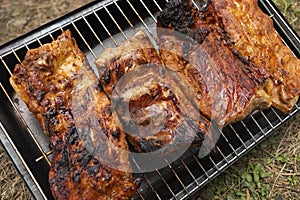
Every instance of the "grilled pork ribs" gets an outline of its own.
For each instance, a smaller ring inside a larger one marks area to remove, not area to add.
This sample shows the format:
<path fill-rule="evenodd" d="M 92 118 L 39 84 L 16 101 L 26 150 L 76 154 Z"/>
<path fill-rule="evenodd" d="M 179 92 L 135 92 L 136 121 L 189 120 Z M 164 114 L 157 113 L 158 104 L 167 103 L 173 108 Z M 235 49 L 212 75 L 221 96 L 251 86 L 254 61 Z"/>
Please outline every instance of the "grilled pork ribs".
<path fill-rule="evenodd" d="M 263 88 L 270 97 L 271 102 L 273 106 L 284 112 L 289 112 L 298 100 L 300 92 L 300 81 L 299 76 L 300 66 L 300 62 L 291 51 L 288 47 L 284 45 L 279 34 L 275 31 L 272 20 L 271 18 L 262 12 L 258 5 L 257 0 L 211 0 L 215 8 L 216 15 L 221 19 L 221 23 L 224 31 L 230 39 L 233 47 L 243 57 L 257 66 L 263 69 L 269 78 L 268 78 L 263 86 Z"/>
<path fill-rule="evenodd" d="M 193 87 L 197 100 L 193 102 L 205 116 L 223 126 L 243 119 L 254 110 L 266 108 L 272 105 L 286 112 L 290 110 L 298 99 L 300 82 L 298 78 L 300 63 L 292 53 L 280 40 L 272 25 L 272 21 L 258 8 L 257 2 L 252 1 L 216 0 L 199 3 L 198 8 L 190 1 L 172 0 L 158 17 L 158 27 L 157 31 L 161 56 L 167 68 L 175 73 L 184 75 Z"/>
<path fill-rule="evenodd" d="M 35 115 L 50 138 L 50 144 L 53 151 L 52 164 L 50 169 L 49 178 L 50 185 L 53 195 L 57 199 L 127 199 L 135 194 L 136 190 L 136 186 L 132 178 L 130 171 L 130 165 L 128 159 L 128 155 L 123 153 L 119 154 L 112 148 L 102 146 L 104 152 L 100 155 L 105 155 L 105 159 L 110 159 L 116 162 L 120 166 L 119 170 L 112 168 L 93 155 L 93 151 L 89 150 L 85 139 L 84 141 L 82 132 L 88 130 L 87 136 L 93 135 L 97 139 L 101 139 L 105 141 L 110 141 L 112 145 L 125 149 L 127 149 L 127 144 L 124 133 L 118 126 L 111 114 L 110 102 L 98 84 L 98 80 L 91 70 L 85 56 L 79 49 L 75 41 L 72 37 L 70 31 L 67 30 L 53 42 L 32 50 L 28 51 L 23 62 L 15 67 L 14 72 L 10 80 L 13 87 L 18 94 L 28 106 L 31 112 Z M 74 119 L 74 115 L 82 117 L 77 118 L 78 122 Z"/>
<path fill-rule="evenodd" d="M 123 42 L 118 48 L 107 48 L 101 53 L 95 63 L 99 70 L 101 84 L 108 96 L 117 105 L 114 109 L 118 113 L 116 115 L 123 127 L 134 150 L 138 152 L 150 152 L 158 150 L 166 145 L 171 144 L 173 150 L 181 145 L 190 145 L 191 142 L 201 144 L 204 134 L 208 132 L 210 122 L 199 113 L 191 104 L 182 92 L 169 74 L 167 74 L 161 62 L 161 59 L 146 33 L 140 29 L 132 39 Z"/>
<path fill-rule="evenodd" d="M 137 189 L 132 176 L 129 158 L 129 147 L 140 153 L 156 151 L 170 145 L 166 152 L 194 143 L 200 145 L 206 136 L 211 143 L 215 142 L 210 129 L 212 120 L 221 126 L 243 119 L 250 113 L 257 109 L 263 109 L 272 105 L 285 112 L 290 111 L 298 99 L 300 87 L 299 76 L 300 62 L 281 41 L 272 24 L 272 20 L 260 10 L 255 0 L 218 0 L 196 1 L 196 6 L 189 0 L 170 0 L 158 16 L 157 30 L 159 54 L 143 31 L 138 31 L 135 36 L 122 43 L 118 48 L 105 48 L 95 63 L 99 70 L 100 80 L 96 77 L 83 54 L 68 30 L 51 43 L 28 51 L 23 62 L 16 65 L 10 81 L 13 87 L 39 121 L 45 132 L 50 138 L 50 144 L 53 151 L 52 163 L 49 175 L 50 186 L 54 197 L 58 199 L 130 199 L 135 193 Z"/>

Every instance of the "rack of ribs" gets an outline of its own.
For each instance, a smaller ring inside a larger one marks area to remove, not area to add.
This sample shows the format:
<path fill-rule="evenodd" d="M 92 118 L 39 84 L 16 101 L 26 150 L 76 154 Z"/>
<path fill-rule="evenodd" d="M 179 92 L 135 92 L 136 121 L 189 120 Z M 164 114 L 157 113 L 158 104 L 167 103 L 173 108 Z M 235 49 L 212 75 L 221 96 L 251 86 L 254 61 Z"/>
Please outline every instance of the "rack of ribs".
<path fill-rule="evenodd" d="M 297 59 L 280 40 L 272 25 L 271 21 L 258 7 L 256 2 L 224 0 L 218 1 L 196 1 L 198 8 L 190 1 L 172 0 L 158 16 L 157 31 L 161 56 L 167 68 L 174 73 L 183 75 L 189 81 L 197 95 L 197 99 L 193 102 L 207 118 L 215 120 L 219 125 L 224 126 L 230 123 L 241 120 L 256 109 L 263 109 L 272 105 L 283 111 L 289 111 L 298 99 L 299 81 L 296 77 L 299 72 L 300 63 Z"/>
<path fill-rule="evenodd" d="M 13 87 L 18 94 L 28 106 L 31 112 L 36 116 L 43 128 L 50 138 L 50 142 L 53 152 L 52 163 L 49 174 L 49 181 L 53 196 L 58 199 L 128 199 L 134 195 L 136 191 L 136 186 L 130 172 L 130 163 L 126 152 L 128 148 L 124 133 L 117 124 L 112 116 L 110 101 L 99 86 L 97 78 L 92 71 L 84 55 L 79 49 L 69 30 L 67 30 L 53 42 L 28 51 L 23 62 L 16 65 L 14 72 L 10 80 Z M 98 139 L 106 141 L 106 145 L 102 142 L 97 152 L 93 151 L 92 144 Z M 119 165 L 119 168 L 114 168 L 106 164 L 105 159 L 116 162 L 112 164 Z M 103 159 L 94 155 L 101 150 L 103 151 L 100 156 L 106 155 Z M 95 138 L 89 140 L 83 137 L 84 133 L 88 137 Z M 114 146 L 124 150 L 119 152 Z M 81 116 L 76 118 L 73 116 Z"/>
<path fill-rule="evenodd" d="M 209 132 L 210 122 L 199 113 L 197 109 L 189 102 L 189 98 L 183 93 L 174 80 L 165 70 L 161 62 L 161 59 L 146 33 L 140 29 L 133 37 L 125 41 L 118 47 L 105 49 L 99 56 L 95 63 L 98 68 L 100 76 L 100 82 L 105 91 L 115 106 L 113 110 L 116 111 L 116 116 L 126 133 L 129 141 L 133 148 L 137 152 L 152 152 L 160 149 L 165 152 L 175 151 L 175 149 L 180 148 L 184 145 L 189 145 L 193 142 L 196 146 L 202 144 L 203 136 Z M 185 82 L 184 76 L 180 82 Z M 169 148 L 164 149 L 167 145 Z"/>
<path fill-rule="evenodd" d="M 289 112 L 293 107 L 297 101 L 300 93 L 300 81 L 299 76 L 300 66 L 300 62 L 287 46 L 284 45 L 279 34 L 275 31 L 272 20 L 271 18 L 262 12 L 257 3 L 257 0 L 212 0 L 215 8 L 216 14 L 220 19 L 224 31 L 230 39 L 234 49 L 239 52 L 240 55 L 265 70 L 269 77 L 264 85 L 264 89 L 270 97 L 273 106 L 284 112 Z"/>

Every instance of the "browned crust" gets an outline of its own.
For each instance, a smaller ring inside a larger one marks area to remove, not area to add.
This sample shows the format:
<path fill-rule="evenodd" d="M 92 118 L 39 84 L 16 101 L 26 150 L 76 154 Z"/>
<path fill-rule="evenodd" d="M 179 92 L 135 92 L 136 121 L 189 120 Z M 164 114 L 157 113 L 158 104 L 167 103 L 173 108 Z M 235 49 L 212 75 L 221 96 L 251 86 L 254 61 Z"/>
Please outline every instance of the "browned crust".
<path fill-rule="evenodd" d="M 130 142 L 136 151 L 141 152 L 149 152 L 157 150 L 169 144 L 173 144 L 173 148 L 176 142 L 174 138 L 187 138 L 182 140 L 182 144 L 184 140 L 191 142 L 196 137 L 199 146 L 203 138 L 203 135 L 207 133 L 210 123 L 207 119 L 200 115 L 199 111 L 193 107 L 187 104 L 191 104 L 178 87 L 176 81 L 166 74 L 162 75 L 165 71 L 161 59 L 149 38 L 145 32 L 140 30 L 131 38 L 125 41 L 118 47 L 105 49 L 99 56 L 95 63 L 99 70 L 101 75 L 100 82 L 110 99 L 113 94 L 121 94 L 126 92 L 123 88 L 131 89 L 135 87 L 138 88 L 143 88 L 144 93 L 137 97 L 131 97 L 131 101 L 129 101 L 131 118 L 138 123 L 145 124 L 145 133 L 149 128 L 147 125 L 149 110 L 152 105 L 158 106 L 155 108 L 168 113 L 163 129 L 154 135 L 148 136 L 144 133 L 134 136 L 130 133 L 127 133 Z M 192 126 L 187 124 L 188 119 L 192 121 L 197 118 L 194 122 L 196 128 L 193 133 L 189 133 L 182 127 L 187 126 Z M 124 75 L 127 75 L 131 72 L 136 73 L 140 73 L 141 76 L 135 80 L 128 82 Z M 128 121 L 127 117 L 122 116 L 118 118 L 124 118 Z M 124 124 L 128 124 L 128 122 L 120 121 Z M 118 83 L 120 88 L 115 88 Z M 139 69 L 144 70 L 143 74 Z M 170 149 L 170 151 L 175 151 L 175 149 Z M 181 126 L 181 133 L 179 130 Z"/>
<path fill-rule="evenodd" d="M 231 40 L 235 49 L 240 52 L 241 55 L 258 66 L 264 69 L 270 77 L 267 82 L 264 89 L 270 97 L 272 102 L 272 105 L 285 112 L 289 112 L 293 107 L 297 101 L 300 93 L 300 81 L 299 77 L 300 69 L 300 60 L 296 58 L 288 47 L 283 44 L 279 35 L 275 30 L 271 18 L 261 11 L 256 0 L 213 0 L 217 15 L 219 16 L 222 21 L 224 28 Z"/>
<path fill-rule="evenodd" d="M 138 66 L 143 65 L 150 63 L 160 66 L 161 64 L 160 58 L 147 35 L 144 31 L 140 30 L 131 38 L 123 42 L 119 47 L 115 48 L 108 48 L 103 51 L 98 57 L 95 63 L 98 68 L 100 76 L 100 82 L 104 90 L 110 98 L 113 89 L 115 85 L 118 81 L 124 74 Z"/>
<path fill-rule="evenodd" d="M 127 145 L 124 133 L 113 134 L 120 130 L 112 118 L 110 108 L 110 103 L 104 92 L 98 86 L 98 80 L 89 67 L 84 55 L 79 49 L 69 30 L 67 30 L 52 43 L 43 45 L 37 49 L 29 50 L 21 64 L 17 64 L 10 81 L 18 94 L 28 106 L 30 111 L 34 113 L 47 133 L 50 137 L 50 144 L 53 150 L 53 158 L 49 176 L 49 180 L 52 192 L 56 199 L 127 199 L 135 194 L 136 188 L 130 173 L 126 172 L 122 172 L 109 167 L 94 157 L 86 147 L 86 142 L 79 135 L 77 128 L 84 128 L 84 122 L 91 116 L 83 110 L 80 110 L 80 104 L 89 107 L 86 103 L 92 104 L 91 107 L 95 108 L 95 119 L 99 119 L 99 123 L 92 124 L 90 128 L 102 129 L 105 135 L 100 135 L 99 138 L 107 137 L 114 145 L 126 149 Z M 106 155 L 113 160 L 116 160 L 124 167 L 130 168 L 127 154 L 117 155 L 112 151 Z M 76 92 L 80 95 L 85 95 L 86 98 L 76 97 L 72 97 L 74 90 L 79 82 L 82 84 L 82 90 Z M 75 113 L 82 115 L 82 119 L 78 122 L 72 117 Z M 85 99 L 93 99 L 89 102 Z"/>
<path fill-rule="evenodd" d="M 252 63 L 240 55 L 233 47 L 230 40 L 224 31 L 220 18 L 216 15 L 213 4 L 209 3 L 205 8 L 198 10 L 194 7 L 191 1 L 172 1 L 158 18 L 158 27 L 164 28 L 157 30 L 159 37 L 159 46 L 162 58 L 167 67 L 171 70 L 183 75 L 193 87 L 197 98 L 194 102 L 202 113 L 209 119 L 216 120 L 218 124 L 223 126 L 227 124 L 240 120 L 244 118 L 255 109 L 261 109 L 270 106 L 270 101 L 269 97 L 262 88 L 266 83 L 268 77 L 263 68 Z"/>

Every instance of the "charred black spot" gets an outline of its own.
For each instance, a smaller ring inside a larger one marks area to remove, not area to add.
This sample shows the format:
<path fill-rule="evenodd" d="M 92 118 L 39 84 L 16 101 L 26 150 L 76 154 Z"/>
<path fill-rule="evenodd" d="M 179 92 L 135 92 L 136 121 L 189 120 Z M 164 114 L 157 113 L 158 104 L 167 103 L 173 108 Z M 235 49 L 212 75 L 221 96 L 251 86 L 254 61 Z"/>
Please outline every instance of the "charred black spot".
<path fill-rule="evenodd" d="M 51 117 L 50 119 L 49 117 L 49 122 L 53 125 L 55 126 L 56 125 L 60 122 L 58 120 L 56 117 Z"/>
<path fill-rule="evenodd" d="M 67 135 L 71 136 L 70 137 L 69 141 L 70 143 L 70 144 L 74 145 L 79 140 L 79 136 L 78 135 L 75 131 L 75 128 L 74 128 L 70 130 L 68 130 Z"/>
<path fill-rule="evenodd" d="M 46 113 L 43 113 L 43 117 L 45 118 L 44 122 L 45 120 L 45 127 L 48 134 L 50 134 L 51 125 L 56 125 L 58 124 L 58 120 L 56 119 L 57 111 L 55 108 L 51 108 L 51 106 Z"/>
<path fill-rule="evenodd" d="M 67 167 L 69 166 L 68 151 L 67 150 L 63 150 L 62 153 L 62 157 L 61 158 L 57 163 L 58 166 L 62 166 Z"/>
<path fill-rule="evenodd" d="M 87 166 L 87 165 L 92 158 L 93 158 L 90 153 L 86 150 L 84 151 L 80 154 L 79 155 L 77 159 L 77 161 L 81 167 L 83 167 Z"/>
<path fill-rule="evenodd" d="M 79 182 L 80 180 L 80 176 L 81 172 L 79 170 L 75 170 L 73 176 L 72 177 L 72 181 L 75 182 Z"/>
<path fill-rule="evenodd" d="M 169 97 L 171 98 L 174 104 L 177 104 L 178 103 L 177 99 L 172 91 L 170 91 Z"/>
<path fill-rule="evenodd" d="M 235 49 L 232 49 L 232 53 L 240 60 L 245 64 L 248 64 L 246 65 L 250 64 L 250 61 L 246 58 L 241 55 L 240 52 Z"/>
<path fill-rule="evenodd" d="M 204 27 L 197 29 L 194 31 L 193 32 L 193 39 L 194 39 L 199 43 L 201 44 L 208 35 L 209 35 L 210 31 L 208 28 Z"/>
<path fill-rule="evenodd" d="M 143 138 L 141 139 L 140 140 L 140 147 L 143 152 L 152 152 L 157 150 L 161 148 L 162 147 L 161 142 L 160 140 L 145 139 Z"/>
<path fill-rule="evenodd" d="M 67 131 L 67 135 L 72 135 L 70 136 L 74 135 L 78 135 L 73 133 L 76 133 L 76 128 L 74 127 L 72 128 Z"/>
<path fill-rule="evenodd" d="M 39 101 L 40 102 L 45 94 L 45 91 L 40 90 L 36 90 L 34 93 L 35 98 L 36 96 L 37 101 Z"/>
<path fill-rule="evenodd" d="M 281 65 L 285 65 L 285 63 L 283 59 L 280 59 L 280 63 Z"/>
<path fill-rule="evenodd" d="M 206 12 L 208 9 L 210 1 L 206 1 L 206 3 L 198 7 L 201 9 L 197 10 L 193 5 L 191 1 L 173 0 L 167 6 L 160 14 L 158 17 L 158 26 L 165 28 L 172 29 L 181 33 L 195 40 L 201 44 L 210 32 L 209 28 L 208 28 L 203 25 L 200 27 L 195 27 L 195 24 L 198 24 L 201 19 L 204 25 L 206 18 L 211 19 L 214 19 L 209 16 L 209 12 Z"/>
<path fill-rule="evenodd" d="M 81 153 L 82 151 L 82 149 L 76 148 L 75 148 L 73 152 L 77 154 Z"/>
<path fill-rule="evenodd" d="M 57 111 L 56 108 L 49 108 L 48 110 L 44 115 L 48 116 L 49 118 L 53 117 L 57 115 Z"/>
<path fill-rule="evenodd" d="M 94 165 L 88 167 L 87 172 L 90 176 L 95 176 L 99 170 L 101 165 L 100 164 L 99 162 L 95 163 L 94 161 Z"/>
<path fill-rule="evenodd" d="M 259 85 L 267 80 L 268 76 L 263 68 L 257 66 L 250 60 L 241 55 L 239 51 L 232 49 L 232 52 L 236 58 L 237 57 L 243 64 L 245 64 L 243 68 L 242 69 L 247 76 L 257 85 Z"/>
<path fill-rule="evenodd" d="M 192 15 L 194 14 L 191 9 L 191 5 L 189 1 L 176 0 L 172 0 L 167 6 L 160 14 L 158 17 L 158 21 L 159 21 L 161 27 L 165 28 L 169 28 L 173 27 L 174 29 L 178 31 L 183 29 L 187 27 L 191 27 L 194 26 L 195 21 L 194 23 L 195 16 Z"/>
<path fill-rule="evenodd" d="M 63 166 L 58 163 L 57 164 L 55 167 L 58 169 L 56 169 L 57 175 L 56 181 L 63 181 L 68 177 L 67 174 L 69 173 L 69 169 L 68 166 Z"/>
<path fill-rule="evenodd" d="M 104 175 L 104 180 L 106 181 L 110 181 L 112 177 L 112 176 L 109 172 Z"/>
<path fill-rule="evenodd" d="M 106 72 L 104 77 L 103 78 L 104 82 L 106 83 L 104 84 L 109 84 L 110 82 L 110 72 L 108 69 L 107 72 Z"/>
<path fill-rule="evenodd" d="M 35 89 L 32 84 L 30 80 L 27 80 L 29 90 L 32 94 L 35 90 Z"/>
<path fill-rule="evenodd" d="M 115 139 L 119 139 L 120 135 L 120 131 L 119 130 L 114 132 L 113 131 L 112 135 Z"/>

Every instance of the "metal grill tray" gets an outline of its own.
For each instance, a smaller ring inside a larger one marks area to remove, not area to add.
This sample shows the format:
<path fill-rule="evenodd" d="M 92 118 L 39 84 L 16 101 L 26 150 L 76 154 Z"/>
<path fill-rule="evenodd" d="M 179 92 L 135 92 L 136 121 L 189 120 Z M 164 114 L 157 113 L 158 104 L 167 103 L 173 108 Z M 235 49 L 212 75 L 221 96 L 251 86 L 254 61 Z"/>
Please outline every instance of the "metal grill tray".
<path fill-rule="evenodd" d="M 48 177 L 51 155 L 45 155 L 50 151 L 48 138 L 44 135 L 40 125 L 24 104 L 17 96 L 8 81 L 11 72 L 16 64 L 22 60 L 28 50 L 50 42 L 61 34 L 61 30 L 70 29 L 80 48 L 87 56 L 91 64 L 95 61 L 96 57 L 105 47 L 116 46 L 123 40 L 133 35 L 133 28 L 144 28 L 149 34 L 155 30 L 155 14 L 163 8 L 167 0 L 106 0 L 91 3 L 67 15 L 41 27 L 0 47 L 0 100 L 1 104 L 0 115 L 0 136 L 1 142 L 28 186 L 35 199 L 53 199 L 49 188 Z M 135 199 L 185 199 L 209 182 L 260 142 L 267 138 L 272 132 L 299 111 L 299 101 L 289 115 L 285 114 L 273 108 L 255 113 L 249 116 L 243 121 L 229 125 L 222 130 L 221 136 L 216 146 L 216 151 L 200 160 L 190 149 L 181 158 L 167 167 L 144 175 L 142 184 Z M 270 0 L 259 0 L 259 7 L 273 19 L 275 27 L 285 43 L 293 51 L 296 56 L 300 58 L 300 38 L 291 28 L 283 16 Z"/>

